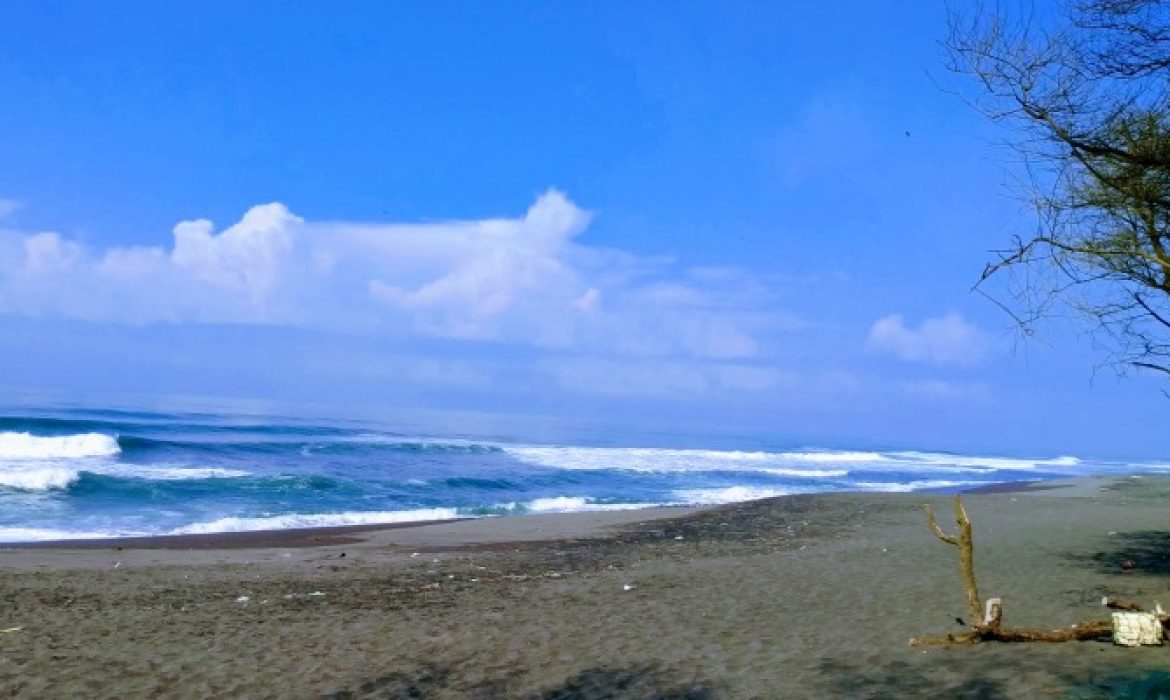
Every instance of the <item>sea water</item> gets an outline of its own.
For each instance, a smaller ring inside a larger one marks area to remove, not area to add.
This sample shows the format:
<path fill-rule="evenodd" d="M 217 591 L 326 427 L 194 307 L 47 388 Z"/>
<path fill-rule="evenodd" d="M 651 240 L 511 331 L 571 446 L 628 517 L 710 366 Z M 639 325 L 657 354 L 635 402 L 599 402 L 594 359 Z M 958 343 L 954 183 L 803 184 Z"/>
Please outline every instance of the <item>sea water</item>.
<path fill-rule="evenodd" d="M 306 419 L 252 412 L 135 410 L 72 406 L 25 408 L 0 410 L 0 542 L 239 531 L 645 507 L 667 504 L 719 504 L 781 495 L 818 492 L 948 490 L 993 483 L 1092 474 L 1170 471 L 1166 465 L 1082 460 L 1071 456 L 986 456 L 910 450 L 867 450 L 770 444 L 766 439 L 736 439 L 662 434 L 549 439 L 545 431 L 523 430 L 502 434 L 483 429 L 423 428 L 416 422 L 391 416 L 373 420 Z"/>

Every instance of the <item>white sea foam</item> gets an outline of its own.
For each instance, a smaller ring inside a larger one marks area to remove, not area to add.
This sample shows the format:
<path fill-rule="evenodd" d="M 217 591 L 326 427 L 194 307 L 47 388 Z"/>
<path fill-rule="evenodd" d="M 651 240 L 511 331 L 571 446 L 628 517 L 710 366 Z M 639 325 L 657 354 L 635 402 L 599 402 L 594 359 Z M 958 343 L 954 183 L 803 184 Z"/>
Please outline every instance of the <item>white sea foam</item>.
<path fill-rule="evenodd" d="M 81 473 L 77 470 L 61 466 L 41 465 L 35 464 L 23 465 L 19 464 L 0 464 L 0 487 L 25 491 L 34 491 L 65 488 L 78 479 Z"/>
<path fill-rule="evenodd" d="M 873 491 L 893 493 L 902 493 L 928 489 L 952 488 L 973 485 L 986 482 L 938 480 L 917 480 L 919 481 L 901 482 L 857 482 L 854 487 L 863 491 Z"/>
<path fill-rule="evenodd" d="M 799 462 L 818 463 L 868 463 L 889 461 L 887 457 L 876 452 L 813 450 L 804 452 L 787 452 L 775 453 L 775 456 L 781 459 Z"/>
<path fill-rule="evenodd" d="M 0 488 L 34 491 L 66 488 L 78 479 L 83 468 L 96 468 L 121 452 L 117 440 L 109 435 L 97 433 L 89 433 L 59 436 L 35 436 L 25 432 L 0 432 Z"/>
<path fill-rule="evenodd" d="M 51 459 L 66 458 L 107 457 L 119 454 L 121 450 L 116 439 L 108 435 L 97 433 L 90 433 L 60 436 L 35 436 L 25 432 L 0 432 L 0 459 Z"/>
<path fill-rule="evenodd" d="M 0 542 L 22 542 L 90 539 L 103 539 L 127 535 L 125 534 L 117 535 L 103 532 L 71 531 L 43 528 L 7 527 L 0 527 Z"/>
<path fill-rule="evenodd" d="M 504 446 L 504 451 L 519 461 L 540 466 L 569 470 L 622 470 L 644 472 L 756 472 L 803 478 L 820 478 L 845 476 L 849 470 L 809 468 L 805 465 L 827 464 L 843 465 L 852 464 L 860 465 L 881 461 L 883 457 L 875 453 L 851 452 L 787 452 L 696 450 L 690 449 L 557 447 L 538 446 Z"/>
<path fill-rule="evenodd" d="M 913 466 L 922 465 L 935 469 L 948 469 L 956 471 L 974 470 L 979 471 L 1028 471 L 1049 469 L 1072 468 L 1081 464 L 1081 460 L 1073 456 L 1062 456 L 1054 458 L 1014 458 L 959 455 L 940 453 L 908 451 L 890 453 L 888 457 L 900 464 Z"/>
<path fill-rule="evenodd" d="M 233 478 L 249 476 L 249 472 L 218 468 L 191 468 L 168 466 L 153 467 L 112 463 L 88 462 L 77 466 L 69 465 L 68 460 L 58 459 L 51 460 L 6 460 L 0 463 L 0 488 L 24 491 L 43 491 L 66 488 L 81 478 L 82 472 L 119 478 L 161 481 L 193 480 L 213 478 Z"/>
<path fill-rule="evenodd" d="M 693 472 L 753 472 L 793 478 L 841 478 L 867 471 L 952 472 L 1036 471 L 1059 473 L 1071 470 L 1083 464 L 1077 457 L 1033 458 L 992 457 L 917 451 L 888 452 L 814 449 L 781 452 L 718 450 L 529 446 L 503 446 L 504 451 L 519 461 L 552 468 L 571 470 L 619 470 L 672 473 Z"/>
<path fill-rule="evenodd" d="M 524 506 L 524 510 L 531 513 L 565 513 L 578 512 L 635 510 L 659 506 L 665 504 L 655 503 L 598 503 L 584 497 L 563 497 L 556 497 L 535 499 Z"/>
<path fill-rule="evenodd" d="M 146 466 L 122 464 L 95 468 L 93 472 L 120 478 L 126 478 L 161 481 L 194 480 L 216 478 L 233 478 L 246 477 L 252 475 L 246 471 L 220 468 L 209 468 L 166 466 Z"/>
<path fill-rule="evenodd" d="M 851 471 L 842 469 L 834 470 L 794 469 L 790 468 L 772 467 L 762 468 L 756 471 L 776 476 L 788 476 L 802 478 L 822 478 L 843 477 L 849 475 Z"/>
<path fill-rule="evenodd" d="M 438 520 L 446 520 L 462 517 L 454 508 L 433 508 L 401 511 L 326 513 L 310 514 L 291 514 L 262 517 L 226 517 L 211 521 L 195 523 L 172 530 L 169 534 L 200 534 L 270 530 L 374 524 L 384 524 Z"/>
<path fill-rule="evenodd" d="M 697 505 L 712 505 L 741 502 L 781 496 L 791 494 L 790 490 L 763 487 L 741 486 L 733 486 L 724 488 L 698 489 L 687 489 L 677 490 L 673 492 L 674 497 L 683 503 Z"/>

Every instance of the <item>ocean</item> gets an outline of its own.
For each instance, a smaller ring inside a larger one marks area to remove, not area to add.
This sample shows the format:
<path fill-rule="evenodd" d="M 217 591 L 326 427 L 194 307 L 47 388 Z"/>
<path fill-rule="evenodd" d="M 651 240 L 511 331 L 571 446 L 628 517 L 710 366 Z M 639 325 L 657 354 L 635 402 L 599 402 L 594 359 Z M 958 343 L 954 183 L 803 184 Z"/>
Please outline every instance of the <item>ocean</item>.
<path fill-rule="evenodd" d="M 718 504 L 786 494 L 851 491 L 946 491 L 993 483 L 1098 474 L 1170 471 L 1167 464 L 1083 460 L 1073 456 L 986 456 L 910 450 L 874 450 L 775 444 L 766 439 L 682 434 L 583 435 L 557 441 L 536 429 L 500 433 L 484 429 L 463 432 L 403 419 L 306 419 L 254 412 L 142 410 L 66 406 L 21 408 L 0 412 L 0 542 L 241 531 L 647 507 L 666 504 Z"/>

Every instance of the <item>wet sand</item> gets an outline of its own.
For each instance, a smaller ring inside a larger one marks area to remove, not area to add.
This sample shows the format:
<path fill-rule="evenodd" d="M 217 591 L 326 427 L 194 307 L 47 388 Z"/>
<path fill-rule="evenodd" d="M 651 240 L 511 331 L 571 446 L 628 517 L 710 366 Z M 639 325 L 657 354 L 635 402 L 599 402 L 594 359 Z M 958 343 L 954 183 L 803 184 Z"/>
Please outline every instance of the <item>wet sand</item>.
<path fill-rule="evenodd" d="M 932 502 L 947 521 L 949 497 L 931 494 L 845 494 L 787 497 L 711 509 L 664 509 L 318 530 L 94 542 L 0 548 L 0 694 L 23 697 L 658 698 L 1147 697 L 1155 686 L 1170 691 L 1168 648 L 1123 649 L 1099 642 L 910 649 L 910 636 L 957 631 L 965 606 L 953 549 L 933 539 L 922 522 L 921 503 Z M 976 537 L 976 564 L 983 596 L 1002 596 L 1008 625 L 1053 626 L 1108 616 L 1099 603 L 1102 594 L 1170 605 L 1170 478 L 1080 480 L 1051 489 L 966 495 Z"/>

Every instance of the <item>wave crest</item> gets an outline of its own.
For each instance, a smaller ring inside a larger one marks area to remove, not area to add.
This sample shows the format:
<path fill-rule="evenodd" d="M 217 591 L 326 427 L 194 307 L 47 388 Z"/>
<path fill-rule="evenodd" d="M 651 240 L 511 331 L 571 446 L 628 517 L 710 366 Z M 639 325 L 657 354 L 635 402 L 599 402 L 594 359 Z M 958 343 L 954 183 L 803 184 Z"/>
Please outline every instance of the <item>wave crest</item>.
<path fill-rule="evenodd" d="M 674 491 L 674 495 L 680 502 L 690 505 L 714 505 L 744 502 L 793 494 L 792 490 L 765 487 L 745 486 L 732 486 L 724 488 L 696 489 L 683 489 Z"/>
<path fill-rule="evenodd" d="M 599 503 L 585 497 L 560 496 L 535 499 L 524 506 L 521 512 L 538 513 L 566 513 L 632 510 L 649 508 L 664 504 L 648 503 Z"/>
<path fill-rule="evenodd" d="M 102 433 L 89 433 L 59 436 L 35 436 L 27 432 L 0 432 L 0 458 L 9 459 L 45 459 L 68 458 L 103 457 L 115 456 L 121 451 L 116 438 Z"/>
<path fill-rule="evenodd" d="M 30 468 L 0 468 L 0 487 L 22 491 L 41 491 L 53 489 L 65 489 L 80 478 L 80 471 L 64 467 L 44 466 L 37 466 Z"/>
<path fill-rule="evenodd" d="M 291 514 L 261 517 L 226 517 L 211 521 L 195 523 L 172 530 L 168 534 L 202 534 L 324 527 L 447 520 L 468 516 L 462 515 L 453 508 L 431 508 L 402 511 L 322 513 L 312 514 Z"/>
<path fill-rule="evenodd" d="M 688 449 L 564 447 L 537 446 L 506 446 L 503 451 L 523 463 L 564 470 L 618 470 L 667 473 L 694 472 L 753 472 L 800 478 L 828 478 L 848 475 L 848 469 L 816 469 L 817 465 L 858 466 L 886 460 L 881 454 L 865 452 L 797 452 L 731 451 Z"/>

